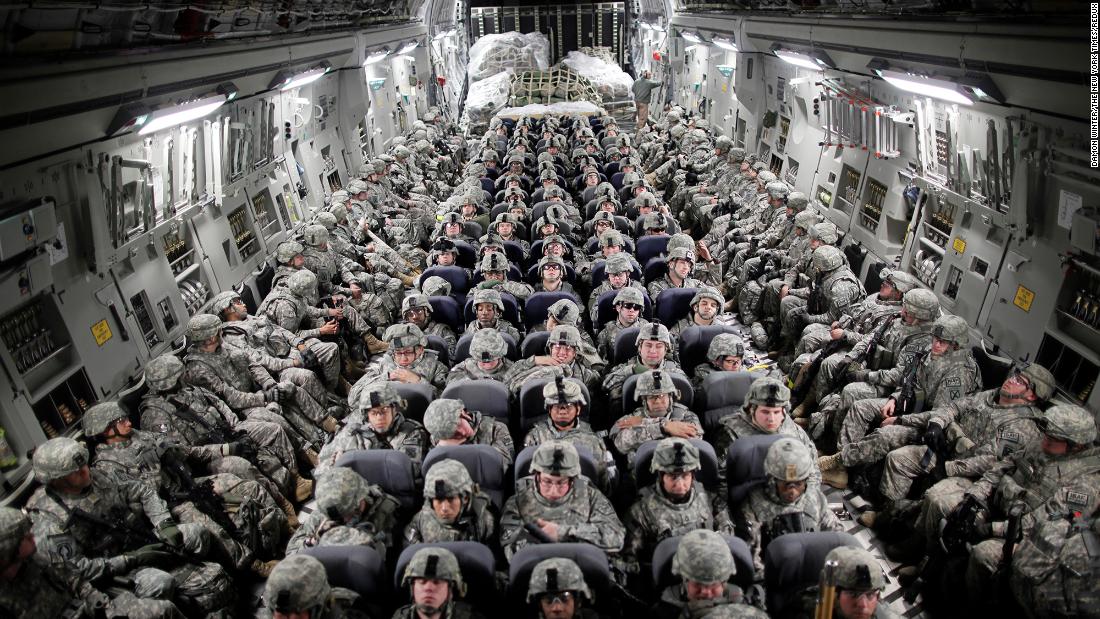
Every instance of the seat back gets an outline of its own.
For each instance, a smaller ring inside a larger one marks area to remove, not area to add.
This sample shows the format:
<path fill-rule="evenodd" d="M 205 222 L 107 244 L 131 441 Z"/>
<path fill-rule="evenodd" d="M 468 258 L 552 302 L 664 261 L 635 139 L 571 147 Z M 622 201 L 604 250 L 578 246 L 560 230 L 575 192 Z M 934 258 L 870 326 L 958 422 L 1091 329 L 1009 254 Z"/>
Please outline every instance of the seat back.
<path fill-rule="evenodd" d="M 690 303 L 692 299 L 698 291 L 698 288 L 669 288 L 660 292 L 655 300 L 655 317 L 657 321 L 670 328 L 682 319 L 688 316 L 691 310 Z"/>
<path fill-rule="evenodd" d="M 404 383 L 396 381 L 389 381 L 389 383 L 406 402 L 405 416 L 410 419 L 422 422 L 424 414 L 428 405 L 434 398 L 433 388 L 430 384 L 422 383 Z"/>
<path fill-rule="evenodd" d="M 684 329 L 680 334 L 678 343 L 681 366 L 686 372 L 693 372 L 696 366 L 707 361 L 707 352 L 711 342 L 715 336 L 721 333 L 739 334 L 737 328 L 729 325 L 716 325 L 700 326 L 696 325 Z"/>
<path fill-rule="evenodd" d="M 451 367 L 450 360 L 450 356 L 448 344 L 441 337 L 434 335 L 427 335 L 427 348 L 436 351 L 440 363 L 447 367 Z"/>
<path fill-rule="evenodd" d="M 474 239 L 478 239 L 484 235 L 484 230 L 480 222 L 474 221 L 465 221 L 463 224 L 463 234 Z"/>
<path fill-rule="evenodd" d="M 462 335 L 458 340 L 455 348 L 454 363 L 457 364 L 469 358 L 469 348 L 473 338 L 474 332 L 469 332 Z M 504 333 L 500 333 L 507 344 L 507 349 L 506 358 L 516 360 L 519 358 L 518 353 L 518 346 L 514 339 L 511 335 Z"/>
<path fill-rule="evenodd" d="M 636 258 L 640 264 L 645 265 L 653 258 L 657 257 L 667 252 L 667 246 L 670 236 L 639 236 L 636 241 Z"/>
<path fill-rule="evenodd" d="M 736 372 L 716 371 L 708 375 L 704 380 L 699 390 L 695 408 L 700 413 L 705 431 L 712 431 L 720 425 L 722 419 L 730 415 L 737 414 L 741 409 L 750 385 L 761 376 L 750 372 L 740 371 Z"/>
<path fill-rule="evenodd" d="M 521 325 L 520 315 L 518 303 L 514 296 L 508 293 L 501 293 L 501 298 L 505 309 L 502 317 L 514 326 Z M 470 294 L 466 301 L 464 309 L 464 316 L 465 324 L 468 324 L 476 318 L 474 306 L 474 295 Z"/>
<path fill-rule="evenodd" d="M 683 535 L 676 535 L 663 540 L 655 547 L 652 559 L 652 578 L 656 591 L 662 591 L 666 588 L 680 581 L 680 578 L 672 573 L 672 561 Z M 734 559 L 735 573 L 731 578 L 732 582 L 744 590 L 753 585 L 754 569 L 751 551 L 747 543 L 743 540 L 733 535 L 722 535 L 726 542 Z"/>
<path fill-rule="evenodd" d="M 773 540 L 764 551 L 765 583 L 768 613 L 773 617 L 788 617 L 803 616 L 804 609 L 800 608 L 800 592 L 819 583 L 826 556 L 833 549 L 840 546 L 861 547 L 857 539 L 848 533 L 840 532 L 810 532 L 781 535 Z"/>
<path fill-rule="evenodd" d="M 149 391 L 145 378 L 144 372 L 141 372 L 133 384 L 127 386 L 118 394 L 117 399 L 118 404 L 127 412 L 132 424 L 140 429 L 140 420 L 141 412 L 140 405 L 143 398 Z"/>
<path fill-rule="evenodd" d="M 652 282 L 661 278 L 667 273 L 667 264 L 666 259 L 662 256 L 651 258 L 646 262 L 642 263 L 644 266 L 644 283 L 647 285 Z"/>
<path fill-rule="evenodd" d="M 516 457 L 513 483 L 515 484 L 532 473 L 530 468 L 533 456 L 538 446 L 533 445 L 523 448 Z M 599 468 L 594 456 L 585 446 L 575 445 L 579 456 L 582 474 L 595 484 L 599 479 Z"/>
<path fill-rule="evenodd" d="M 1006 380 L 1013 368 L 1013 363 L 1011 359 L 996 356 L 988 352 L 983 342 L 972 347 L 972 352 L 979 369 L 983 386 L 987 388 L 998 387 Z"/>
<path fill-rule="evenodd" d="M 252 287 L 246 282 L 241 284 L 239 293 L 242 301 L 248 310 L 250 315 L 254 315 L 258 308 L 257 300 Z"/>
<path fill-rule="evenodd" d="M 876 261 L 870 265 L 866 276 L 864 279 L 864 287 L 866 291 L 877 292 L 881 286 L 882 280 L 880 275 L 883 269 L 889 267 L 889 263 L 881 261 Z"/>
<path fill-rule="evenodd" d="M 526 596 L 532 571 L 537 564 L 546 559 L 553 558 L 566 558 L 572 560 L 580 567 L 586 583 L 592 591 L 597 602 L 612 599 L 612 583 L 610 567 L 606 554 L 600 549 L 590 544 L 580 543 L 556 543 L 548 544 L 529 545 L 516 552 L 509 563 L 509 599 L 513 608 L 523 608 L 526 604 Z"/>
<path fill-rule="evenodd" d="M 522 246 L 518 243 L 514 241 L 504 241 L 504 247 L 506 256 L 511 264 L 521 265 L 525 262 L 525 258 Z M 518 229 L 515 234 L 519 235 Z"/>
<path fill-rule="evenodd" d="M 451 296 L 430 296 L 428 299 L 432 309 L 432 319 L 450 327 L 453 332 L 458 333 L 465 327 L 462 321 L 462 314 L 457 300 Z"/>
<path fill-rule="evenodd" d="M 425 476 L 434 464 L 445 459 L 453 459 L 462 463 L 468 470 L 472 479 L 489 495 L 497 509 L 501 509 L 506 484 L 505 479 L 507 464 L 501 454 L 491 446 L 479 444 L 465 444 L 461 445 L 442 445 L 434 447 L 429 451 L 423 462 L 422 471 Z"/>
<path fill-rule="evenodd" d="M 535 355 L 545 354 L 547 342 L 550 335 L 550 331 L 538 331 L 528 333 L 520 345 L 520 358 L 526 358 Z"/>
<path fill-rule="evenodd" d="M 636 374 L 627 378 L 623 386 L 623 409 L 620 414 L 624 415 L 630 413 L 639 405 L 635 400 L 635 392 L 640 374 Z M 678 402 L 691 409 L 693 403 L 694 395 L 694 390 L 689 380 L 677 373 L 670 373 L 669 375 L 672 379 L 680 393 Z"/>
<path fill-rule="evenodd" d="M 432 276 L 438 276 L 444 279 L 450 283 L 452 288 L 452 295 L 457 296 L 461 296 L 466 294 L 470 287 L 470 281 L 465 269 L 459 266 L 443 266 L 436 265 L 427 268 L 422 274 L 420 279 L 423 281 Z"/>
<path fill-rule="evenodd" d="M 713 491 L 718 487 L 719 475 L 717 456 L 712 445 L 704 440 L 700 439 L 689 439 L 689 442 L 697 448 L 699 452 L 701 468 L 697 473 L 696 478 L 709 491 Z M 658 440 L 652 440 L 644 443 L 636 451 L 634 463 L 634 476 L 639 489 L 653 484 L 657 476 L 650 468 Z"/>
<path fill-rule="evenodd" d="M 502 383 L 495 380 L 473 380 L 463 379 L 450 384 L 444 389 L 440 397 L 461 400 L 468 410 L 480 411 L 484 414 L 495 418 L 507 424 L 509 419 L 509 389 Z"/>
<path fill-rule="evenodd" d="M 343 453 L 335 462 L 335 466 L 349 468 L 355 471 L 367 481 L 380 487 L 399 502 L 404 513 L 410 514 L 416 510 L 422 502 L 422 497 L 417 488 L 413 464 L 412 460 L 403 452 L 391 450 L 351 450 Z"/>
<path fill-rule="evenodd" d="M 453 553 L 457 559 L 467 590 L 465 599 L 476 608 L 493 608 L 497 595 L 494 572 L 495 568 L 495 560 L 492 550 L 483 544 L 473 541 L 456 541 L 413 544 L 405 548 L 397 558 L 394 574 L 394 590 L 404 592 L 398 596 L 404 601 L 410 598 L 410 588 L 401 584 L 408 565 L 418 550 L 425 548 L 443 548 Z"/>
<path fill-rule="evenodd" d="M 259 296 L 258 298 L 262 300 L 269 294 L 272 287 L 272 283 L 275 273 L 274 267 L 269 263 L 265 262 L 262 268 L 255 276 L 256 291 Z"/>
<path fill-rule="evenodd" d="M 620 364 L 636 356 L 638 351 L 637 342 L 636 342 L 640 329 L 637 325 L 622 330 L 617 334 L 613 343 L 611 357 L 610 361 L 612 366 Z"/>
<path fill-rule="evenodd" d="M 386 609 L 387 603 L 383 601 L 391 597 L 392 593 L 384 559 L 373 547 L 358 545 L 335 545 L 305 548 L 301 552 L 317 559 L 324 565 L 328 582 L 331 586 L 349 589 L 359 594 L 358 604 L 374 608 L 376 613 Z"/>
<path fill-rule="evenodd" d="M 594 326 L 594 330 L 597 334 L 607 322 L 616 318 L 616 313 L 613 305 L 617 290 L 608 290 L 600 294 L 597 301 L 597 324 Z M 652 317 L 652 303 L 647 292 L 642 291 L 643 299 L 643 308 L 642 317 L 648 320 Z"/>
<path fill-rule="evenodd" d="M 543 386 L 550 381 L 547 377 L 526 381 L 520 389 L 519 397 L 520 419 L 520 427 L 525 432 L 547 415 L 543 393 Z M 589 405 L 582 407 L 581 418 L 587 419 L 592 404 L 592 400 L 587 386 L 581 381 L 575 378 L 566 378 L 565 380 L 575 383 L 579 386 Z"/>
<path fill-rule="evenodd" d="M 732 442 L 726 454 L 726 478 L 728 489 L 729 506 L 739 505 L 747 496 L 751 490 L 765 481 L 764 460 L 768 450 L 773 443 L 784 436 L 780 434 L 745 436 Z"/>

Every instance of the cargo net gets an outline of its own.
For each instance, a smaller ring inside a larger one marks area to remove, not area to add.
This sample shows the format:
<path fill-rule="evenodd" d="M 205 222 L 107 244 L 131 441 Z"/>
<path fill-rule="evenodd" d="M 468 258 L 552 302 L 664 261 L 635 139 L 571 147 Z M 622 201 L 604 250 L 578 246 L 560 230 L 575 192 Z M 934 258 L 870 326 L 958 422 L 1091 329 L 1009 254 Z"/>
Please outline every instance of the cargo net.
<path fill-rule="evenodd" d="M 523 34 L 516 32 L 508 32 L 500 34 L 491 34 L 480 37 L 469 50 L 468 78 L 471 84 L 491 77 L 505 71 L 519 72 L 529 70 L 544 70 L 550 68 L 549 41 L 545 35 L 539 32 Z"/>
<path fill-rule="evenodd" d="M 625 101 L 631 99 L 631 88 L 633 84 L 633 79 L 623 71 L 615 59 L 611 49 L 604 47 L 584 47 L 577 51 L 570 51 L 562 61 L 562 65 L 588 79 L 598 92 L 603 102 L 608 103 L 619 101 Z"/>
<path fill-rule="evenodd" d="M 548 104 L 575 101 L 586 101 L 598 104 L 602 99 L 590 80 L 568 68 L 560 65 L 546 71 L 525 71 L 514 76 L 511 81 L 509 105 L 522 106 L 533 104 Z"/>

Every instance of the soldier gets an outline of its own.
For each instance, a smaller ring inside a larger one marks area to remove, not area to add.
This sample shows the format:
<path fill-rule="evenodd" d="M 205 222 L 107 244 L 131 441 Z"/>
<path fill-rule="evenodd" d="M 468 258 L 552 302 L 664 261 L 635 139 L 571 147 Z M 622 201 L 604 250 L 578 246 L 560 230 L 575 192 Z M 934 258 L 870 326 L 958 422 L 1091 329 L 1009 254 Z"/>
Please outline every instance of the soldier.
<path fill-rule="evenodd" d="M 491 546 L 496 546 L 496 517 L 490 497 L 478 487 L 463 464 L 453 459 L 445 459 L 435 463 L 426 475 L 424 486 L 424 504 L 404 529 L 404 542 L 406 546 L 414 544 L 462 541 L 474 541 Z"/>
<path fill-rule="evenodd" d="M 526 601 L 537 609 L 539 619 L 596 619 L 599 615 L 592 609 L 585 606 L 594 603 L 594 596 L 584 579 L 583 572 L 575 562 L 566 558 L 549 558 L 539 562 L 532 571 L 527 592 Z"/>
<path fill-rule="evenodd" d="M 835 578 L 836 596 L 833 616 L 839 619 L 893 619 L 898 616 L 885 604 L 880 604 L 880 596 L 886 585 L 881 564 L 868 550 L 846 546 L 839 546 L 830 551 L 825 558 L 825 565 L 835 564 Z"/>
<path fill-rule="evenodd" d="M 335 253 L 329 246 L 329 231 L 322 223 L 308 225 L 303 229 L 302 236 L 304 243 L 302 254 L 304 261 L 303 268 L 317 275 L 320 294 L 324 296 L 341 295 L 345 297 L 356 297 L 361 291 L 356 272 L 363 268 L 348 259 Z"/>
<path fill-rule="evenodd" d="M 518 481 L 516 493 L 506 501 L 501 521 L 501 543 L 509 560 L 517 551 L 530 543 L 584 542 L 592 544 L 608 553 L 616 553 L 622 548 L 625 531 L 610 501 L 581 475 L 580 459 L 576 449 L 570 442 L 550 441 L 539 446 L 533 455 L 531 465 L 532 474 Z"/>
<path fill-rule="evenodd" d="M 577 301 L 569 299 L 561 299 L 553 304 L 548 308 L 546 320 L 531 328 L 530 333 L 545 331 L 552 332 L 554 328 L 560 325 L 572 326 L 577 328 L 582 341 L 581 356 L 586 364 L 598 372 L 602 370 L 605 363 L 596 350 L 595 342 L 590 334 L 581 327 L 581 308 Z"/>
<path fill-rule="evenodd" d="M 519 301 L 525 301 L 533 292 L 532 287 L 526 283 L 510 281 L 507 277 L 510 267 L 508 259 L 502 254 L 494 252 L 483 257 L 478 266 L 478 270 L 485 279 L 477 285 L 477 291 L 492 289 L 499 293 L 509 293 Z"/>
<path fill-rule="evenodd" d="M 466 603 L 458 599 L 465 596 L 466 588 L 458 561 L 452 552 L 444 548 L 428 547 L 417 551 L 410 560 L 401 579 L 401 586 L 409 586 L 412 603 L 397 610 L 392 619 L 422 619 L 426 617 L 439 617 L 439 619 L 483 619 L 483 616 Z"/>
<path fill-rule="evenodd" d="M 656 616 L 661 618 L 690 619 L 705 617 L 732 617 L 748 619 L 765 619 L 767 614 L 743 602 L 742 589 L 728 581 L 736 572 L 733 556 L 724 538 L 717 533 L 704 529 L 696 529 L 683 535 L 672 561 L 672 573 L 681 579 L 680 583 L 666 588 L 662 593 L 656 609 Z"/>
<path fill-rule="evenodd" d="M 725 304 L 725 299 L 717 289 L 707 287 L 703 287 L 694 295 L 689 304 L 690 314 L 679 321 L 669 329 L 671 336 L 678 338 L 685 329 L 694 326 L 731 325 L 736 322 L 732 316 L 719 314 Z"/>
<path fill-rule="evenodd" d="M 282 242 L 277 246 L 275 256 L 277 265 L 272 280 L 272 288 L 281 287 L 286 285 L 287 279 L 291 275 L 304 267 L 304 258 L 302 254 L 304 247 L 301 243 L 292 240 Z"/>
<path fill-rule="evenodd" d="M 450 326 L 433 320 L 433 309 L 427 294 L 410 294 L 403 299 L 401 305 L 401 314 L 403 321 L 417 326 L 427 336 L 433 335 L 441 338 L 447 345 L 449 354 L 453 356 L 457 342 L 456 335 Z"/>
<path fill-rule="evenodd" d="M 451 368 L 446 380 L 448 385 L 461 380 L 473 380 L 484 379 L 505 382 L 507 375 L 513 366 L 513 361 L 507 358 L 508 345 L 503 336 L 495 329 L 482 329 L 475 332 L 470 342 L 469 352 L 471 356 Z"/>
<path fill-rule="evenodd" d="M 35 478 L 44 485 L 37 488 L 27 503 L 35 541 L 40 551 L 37 563 L 47 565 L 68 582 L 91 582 L 106 577 L 143 577 L 135 584 L 152 583 L 160 593 L 151 597 L 172 597 L 183 613 L 199 615 L 227 610 L 234 600 L 230 577 L 219 564 L 199 561 L 199 557 L 206 555 L 214 543 L 207 529 L 197 525 L 176 523 L 165 504 L 151 487 L 128 479 L 111 480 L 89 469 L 87 448 L 71 438 L 61 437 L 49 440 L 34 451 L 33 460 Z M 133 571 L 137 566 L 176 566 L 167 571 L 149 570 Z M 168 546 L 160 550 L 147 546 L 160 541 Z"/>
<path fill-rule="evenodd" d="M 522 340 L 517 327 L 513 325 L 503 317 L 505 307 L 499 291 L 492 289 L 478 289 L 472 295 L 475 318 L 466 326 L 465 333 L 474 333 L 481 329 L 496 329 L 501 333 L 509 335 L 517 342 Z M 494 256 L 499 254 L 490 254 Z"/>
<path fill-rule="evenodd" d="M 680 394 L 670 374 L 663 370 L 648 370 L 638 378 L 634 397 L 642 404 L 630 414 L 618 419 L 611 431 L 611 438 L 618 452 L 626 457 L 631 467 L 637 450 L 644 442 L 661 439 L 666 436 L 688 439 L 702 437 L 703 431 L 698 416 L 679 402 Z"/>
<path fill-rule="evenodd" d="M 432 448 L 438 445 L 450 445 L 473 444 L 489 445 L 501 454 L 505 467 L 512 463 L 514 456 L 514 447 L 507 425 L 493 418 L 488 417 L 477 411 L 468 411 L 462 401 L 444 398 L 433 400 L 428 406 L 424 416 L 424 424 L 430 435 Z"/>
<path fill-rule="evenodd" d="M 539 281 L 533 290 L 537 292 L 562 292 L 577 296 L 577 292 L 569 282 L 565 280 L 566 266 L 563 259 L 554 255 L 546 255 L 537 262 L 537 272 L 539 276 Z"/>
<path fill-rule="evenodd" d="M 430 385 L 435 394 L 444 387 L 447 368 L 440 362 L 436 351 L 427 349 L 427 338 L 415 324 L 401 323 L 388 327 L 383 338 L 389 349 L 386 353 L 376 358 L 368 367 L 365 375 L 358 380 L 351 392 L 356 392 L 364 385 L 378 381 L 395 381 L 411 384 L 424 383 Z"/>
<path fill-rule="evenodd" d="M 181 379 L 185 370 L 182 362 L 174 355 L 166 354 L 151 360 L 145 367 L 145 380 L 150 392 L 142 398 L 140 406 L 141 426 L 151 433 L 159 433 L 170 441 L 209 454 L 212 472 L 224 472 L 260 482 L 285 512 L 290 526 L 297 526 L 296 512 L 286 497 L 291 496 L 302 502 L 312 494 L 312 482 L 299 476 L 294 446 L 280 424 L 258 418 L 249 418 L 241 421 L 232 410 L 213 393 L 201 387 L 184 384 Z M 263 473 L 263 478 L 252 466 L 253 461 Z"/>
<path fill-rule="evenodd" d="M 790 405 L 790 391 L 780 380 L 772 378 L 761 378 L 753 383 L 748 392 L 740 414 L 727 416 L 722 420 L 715 443 L 716 451 L 720 462 L 724 462 L 729 447 L 736 439 L 748 436 L 767 434 L 778 434 L 794 438 L 806 446 L 810 453 L 816 458 L 816 447 L 808 435 L 787 415 Z M 813 473 L 813 483 L 820 483 L 820 474 L 816 469 Z"/>
<path fill-rule="evenodd" d="M 703 288 L 706 284 L 690 276 L 693 272 L 695 263 L 695 254 L 689 249 L 678 247 L 670 250 L 666 258 L 667 266 L 667 271 L 664 276 L 648 284 L 648 291 L 650 298 L 656 299 L 660 292 L 669 288 Z"/>
<path fill-rule="evenodd" d="M 678 364 L 665 358 L 671 349 L 671 339 L 666 327 L 658 323 L 649 323 L 639 331 L 636 341 L 638 352 L 637 356 L 627 360 L 612 369 L 604 378 L 603 389 L 608 395 L 610 411 L 616 412 L 624 410 L 623 399 L 623 387 L 629 376 L 644 373 L 650 370 L 658 369 L 687 378 Z"/>
<path fill-rule="evenodd" d="M 631 278 L 634 269 L 630 257 L 624 253 L 617 253 L 608 257 L 605 262 L 605 270 L 606 280 L 591 291 L 587 308 L 591 320 L 594 324 L 598 318 L 598 300 L 603 293 L 612 290 L 620 290 L 626 287 L 636 288 L 644 293 L 645 288 L 642 284 Z"/>
<path fill-rule="evenodd" d="M 627 535 L 624 553 L 634 563 L 634 568 L 650 563 L 655 546 L 668 537 L 680 535 L 696 529 L 713 529 L 715 524 L 710 495 L 696 479 L 701 464 L 698 448 L 684 438 L 661 438 L 654 451 L 650 470 L 656 474 L 655 484 L 640 490 L 640 497 L 630 508 L 625 519 Z"/>
<path fill-rule="evenodd" d="M 377 486 L 369 483 L 354 470 L 342 467 L 332 467 L 318 477 L 316 489 L 316 508 L 306 516 L 302 525 L 289 540 L 286 550 L 288 555 L 300 552 L 307 548 L 330 545 L 360 545 L 373 547 L 384 560 L 387 550 L 393 543 L 392 532 L 397 523 L 398 502 Z"/>
<path fill-rule="evenodd" d="M 810 479 L 816 470 L 813 454 L 805 445 L 792 438 L 784 437 L 771 444 L 764 460 L 764 468 L 767 478 L 764 484 L 751 490 L 748 496 L 738 507 L 734 519 L 737 534 L 748 542 L 752 551 L 757 577 L 763 578 L 763 554 L 769 542 L 786 533 L 841 530 L 841 525 L 829 507 L 818 483 L 811 483 Z"/>
<path fill-rule="evenodd" d="M 607 449 L 603 439 L 596 435 L 589 423 L 581 419 L 581 415 L 588 403 L 581 388 L 576 382 L 558 376 L 543 386 L 542 392 L 547 413 L 547 418 L 539 421 L 529 430 L 524 440 L 524 447 L 542 444 L 551 441 L 567 441 L 577 446 L 586 448 L 597 464 L 599 471 L 599 479 L 593 480 L 599 484 L 602 489 L 609 490 L 613 479 L 614 461 Z"/>
<path fill-rule="evenodd" d="M 589 366 L 587 359 L 584 355 L 584 343 L 577 327 L 566 325 L 557 325 L 551 332 L 546 345 L 547 355 L 538 355 L 519 360 L 513 366 L 504 380 L 512 393 L 518 395 L 523 385 L 530 380 L 560 376 L 576 378 L 585 384 L 591 393 L 599 382 L 599 374 Z"/>
<path fill-rule="evenodd" d="M 315 557 L 299 554 L 287 558 L 277 566 L 265 583 L 263 598 L 265 609 L 258 615 L 264 619 L 287 619 L 301 617 L 312 619 L 358 619 L 365 616 L 353 608 L 359 597 L 357 593 L 340 587 L 332 587 L 328 582 L 325 566 Z"/>
<path fill-rule="evenodd" d="M 866 296 L 862 284 L 847 265 L 845 257 L 842 251 L 830 245 L 824 245 L 814 250 L 812 261 L 813 268 L 816 273 L 806 305 L 793 307 L 781 314 L 782 334 L 786 343 L 783 348 L 787 350 L 792 350 L 800 333 L 806 325 L 814 323 L 832 324 L 846 314 L 851 315 L 854 310 L 853 306 Z"/>
<path fill-rule="evenodd" d="M 380 449 L 391 449 L 406 454 L 412 461 L 417 477 L 428 446 L 428 433 L 421 424 L 404 416 L 407 403 L 388 382 L 372 382 L 363 385 L 355 394 L 351 404 L 354 411 L 345 421 L 345 425 L 321 450 L 317 470 L 322 470 L 333 465 L 344 453 L 357 450 Z"/>
<path fill-rule="evenodd" d="M 65 574 L 48 562 L 35 560 L 37 549 L 30 518 L 17 509 L 9 507 L 0 507 L 0 602 L 0 611 L 13 618 L 34 617 L 93 617 L 98 615 L 131 617 L 135 619 L 182 619 L 183 615 L 170 601 L 140 598 L 128 591 L 115 590 L 113 599 L 101 590 L 95 588 L 91 582 Z M 148 570 L 170 581 L 171 576 L 159 570 Z"/>
<path fill-rule="evenodd" d="M 644 306 L 643 292 L 637 288 L 625 287 L 618 291 L 614 298 L 613 306 L 616 312 L 616 318 L 606 323 L 597 338 L 597 351 L 603 358 L 613 359 L 614 344 L 617 337 L 623 330 L 636 326 L 640 327 L 650 323 L 641 317 Z"/>
<path fill-rule="evenodd" d="M 201 477 L 194 477 L 186 458 L 208 466 L 212 459 L 210 453 L 200 448 L 186 447 L 167 442 L 150 433 L 134 430 L 126 412 L 115 402 L 101 402 L 88 409 L 81 420 L 85 435 L 96 442 L 93 471 L 114 483 L 129 481 L 146 484 L 166 500 L 173 516 L 178 522 L 198 524 L 210 532 L 218 547 L 237 569 L 250 569 L 261 576 L 267 576 L 277 561 L 263 562 L 258 556 L 277 554 L 287 518 L 261 484 L 226 473 L 216 473 Z"/>
<path fill-rule="evenodd" d="M 807 234 L 809 240 L 805 249 L 798 260 L 783 273 L 782 281 L 773 281 L 765 288 L 762 300 L 761 310 L 764 316 L 780 319 L 780 325 L 784 324 L 784 316 L 805 306 L 808 302 L 810 293 L 816 289 L 811 285 L 814 280 L 812 266 L 813 253 L 823 245 L 836 245 L 839 241 L 839 229 L 830 221 L 822 221 L 811 226 Z"/>

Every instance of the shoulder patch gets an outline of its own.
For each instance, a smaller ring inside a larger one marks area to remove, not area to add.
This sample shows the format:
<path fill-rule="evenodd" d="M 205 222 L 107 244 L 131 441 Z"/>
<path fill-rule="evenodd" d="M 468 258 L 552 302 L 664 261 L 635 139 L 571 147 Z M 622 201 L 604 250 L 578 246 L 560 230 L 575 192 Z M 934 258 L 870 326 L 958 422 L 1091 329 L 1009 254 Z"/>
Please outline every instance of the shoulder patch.
<path fill-rule="evenodd" d="M 76 554 L 76 543 L 72 536 L 66 532 L 62 534 L 48 536 L 49 557 L 53 564 L 66 564 L 71 563 Z"/>
<path fill-rule="evenodd" d="M 1090 502 L 1090 497 L 1088 494 L 1079 492 L 1071 491 L 1067 492 L 1066 501 L 1071 504 L 1078 505 L 1082 507 L 1087 507 Z"/>

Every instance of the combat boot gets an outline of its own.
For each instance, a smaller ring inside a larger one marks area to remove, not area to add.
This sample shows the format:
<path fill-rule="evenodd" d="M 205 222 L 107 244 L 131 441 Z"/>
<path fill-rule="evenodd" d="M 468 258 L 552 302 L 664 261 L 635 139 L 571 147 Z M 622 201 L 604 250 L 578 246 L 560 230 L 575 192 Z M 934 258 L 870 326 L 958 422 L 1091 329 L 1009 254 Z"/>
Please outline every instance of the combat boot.
<path fill-rule="evenodd" d="M 828 456 L 822 456 L 818 458 L 817 462 L 819 470 L 823 472 L 839 468 L 843 468 L 841 461 L 841 455 L 839 451 L 838 453 Z"/>
<path fill-rule="evenodd" d="M 306 479 L 296 475 L 295 480 L 295 500 L 300 503 L 306 501 L 312 496 L 314 484 L 312 480 Z"/>
<path fill-rule="evenodd" d="M 262 578 L 267 578 L 279 562 L 280 561 L 276 559 L 265 562 L 258 560 L 253 560 L 253 561 L 250 567 L 251 571 Z"/>
<path fill-rule="evenodd" d="M 310 466 L 315 468 L 319 462 L 319 455 L 317 451 L 309 447 L 307 447 L 300 452 L 300 454 L 305 461 L 310 464 Z"/>
<path fill-rule="evenodd" d="M 287 524 L 291 532 L 297 529 L 301 525 L 297 517 L 297 512 L 293 504 L 285 497 L 280 493 L 275 495 L 275 500 L 279 507 L 283 510 L 286 515 Z"/>
<path fill-rule="evenodd" d="M 791 416 L 794 418 L 809 418 L 815 410 L 818 403 L 816 399 L 811 395 L 807 395 L 805 399 L 796 407 L 791 412 Z"/>
<path fill-rule="evenodd" d="M 415 283 L 415 279 L 412 274 L 402 274 L 398 276 L 405 288 L 413 288 Z"/>
<path fill-rule="evenodd" d="M 878 515 L 877 511 L 869 510 L 861 513 L 857 519 L 860 524 L 868 528 L 874 529 Z"/>
<path fill-rule="evenodd" d="M 848 485 L 848 472 L 846 468 L 842 467 L 836 469 L 822 472 L 822 482 L 836 489 L 846 489 Z"/>
<path fill-rule="evenodd" d="M 376 355 L 384 352 L 389 349 L 389 343 L 381 341 L 372 333 L 366 333 L 362 338 L 367 348 L 368 352 L 372 355 Z"/>

